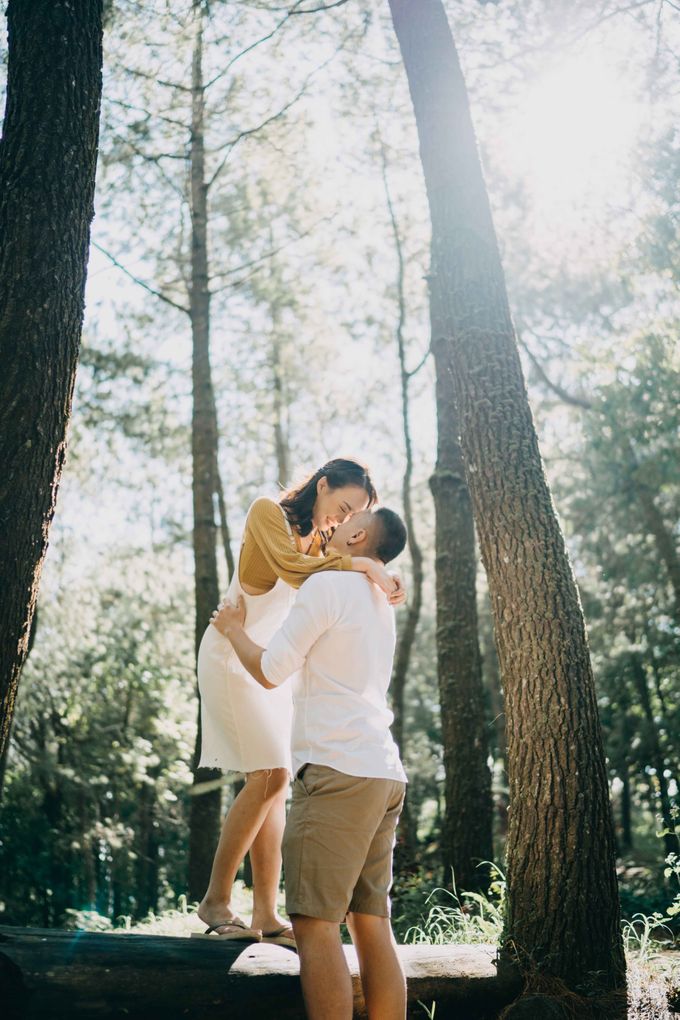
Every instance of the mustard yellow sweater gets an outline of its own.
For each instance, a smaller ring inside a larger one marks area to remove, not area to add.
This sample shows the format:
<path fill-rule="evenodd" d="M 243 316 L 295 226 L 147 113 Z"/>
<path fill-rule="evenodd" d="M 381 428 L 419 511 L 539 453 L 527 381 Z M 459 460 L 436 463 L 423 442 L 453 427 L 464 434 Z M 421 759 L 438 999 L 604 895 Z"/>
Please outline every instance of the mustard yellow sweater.
<path fill-rule="evenodd" d="M 259 498 L 253 504 L 246 520 L 239 564 L 239 577 L 241 582 L 261 592 L 269 591 L 280 577 L 293 588 L 299 588 L 306 578 L 321 570 L 352 570 L 352 557 L 330 549 L 322 556 L 320 536 L 316 536 L 307 554 L 301 552 L 299 538 L 294 530 L 292 539 L 281 508 L 276 502 L 267 498 Z"/>

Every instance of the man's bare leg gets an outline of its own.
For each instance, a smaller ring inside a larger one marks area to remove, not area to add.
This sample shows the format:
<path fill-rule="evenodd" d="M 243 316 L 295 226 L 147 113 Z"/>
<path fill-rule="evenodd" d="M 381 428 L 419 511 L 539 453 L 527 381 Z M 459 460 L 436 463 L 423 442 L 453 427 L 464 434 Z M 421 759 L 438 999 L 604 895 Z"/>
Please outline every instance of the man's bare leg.
<path fill-rule="evenodd" d="M 369 1020 L 404 1020 L 406 1013 L 406 984 L 389 918 L 351 912 L 347 917 L 347 924 L 357 952 L 363 989 Z"/>
<path fill-rule="evenodd" d="M 223 920 L 228 922 L 234 915 L 231 906 L 232 889 L 239 866 L 252 844 L 269 812 L 273 802 L 287 788 L 289 774 L 285 768 L 254 772 L 247 775 L 245 785 L 233 802 L 225 818 L 212 867 L 209 886 L 198 908 L 198 917 L 210 926 Z"/>
<path fill-rule="evenodd" d="M 351 1020 L 353 1012 L 353 999 L 351 978 L 340 939 L 339 924 L 301 915 L 293 915 L 292 920 L 300 961 L 300 975 L 306 1012 L 308 1020 Z"/>

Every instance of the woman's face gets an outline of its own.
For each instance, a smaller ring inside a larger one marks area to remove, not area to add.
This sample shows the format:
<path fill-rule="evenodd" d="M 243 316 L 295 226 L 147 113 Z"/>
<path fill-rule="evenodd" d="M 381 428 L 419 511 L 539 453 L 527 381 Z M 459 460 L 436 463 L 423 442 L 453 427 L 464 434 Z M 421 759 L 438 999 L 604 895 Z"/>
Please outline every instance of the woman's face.
<path fill-rule="evenodd" d="M 367 509 L 369 500 L 367 493 L 362 487 L 351 485 L 331 489 L 326 478 L 322 477 L 317 484 L 317 496 L 313 511 L 313 523 L 315 528 L 320 531 L 327 532 L 345 521 L 355 513 Z"/>

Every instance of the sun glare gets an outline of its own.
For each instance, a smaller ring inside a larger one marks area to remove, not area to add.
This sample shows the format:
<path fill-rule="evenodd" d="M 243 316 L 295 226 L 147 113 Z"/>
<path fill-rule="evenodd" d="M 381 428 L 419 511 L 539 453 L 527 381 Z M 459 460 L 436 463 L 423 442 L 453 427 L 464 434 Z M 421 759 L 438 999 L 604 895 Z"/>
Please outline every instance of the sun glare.
<path fill-rule="evenodd" d="M 603 60 L 603 54 L 580 55 L 558 64 L 528 85 L 500 140 L 507 170 L 522 179 L 537 215 L 553 223 L 583 208 L 604 206 L 621 198 L 628 176 L 629 157 L 641 120 L 642 110 L 631 85 L 619 69 Z"/>

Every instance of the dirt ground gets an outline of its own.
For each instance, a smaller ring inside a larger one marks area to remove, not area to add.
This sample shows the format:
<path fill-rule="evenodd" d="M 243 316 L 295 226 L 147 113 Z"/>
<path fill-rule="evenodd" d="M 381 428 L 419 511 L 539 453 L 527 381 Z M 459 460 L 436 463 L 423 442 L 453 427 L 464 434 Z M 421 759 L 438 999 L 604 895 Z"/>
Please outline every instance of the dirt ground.
<path fill-rule="evenodd" d="M 680 952 L 663 952 L 646 962 L 633 955 L 628 957 L 628 981 L 629 997 L 628 1020 L 676 1020 L 680 1015 Z"/>

